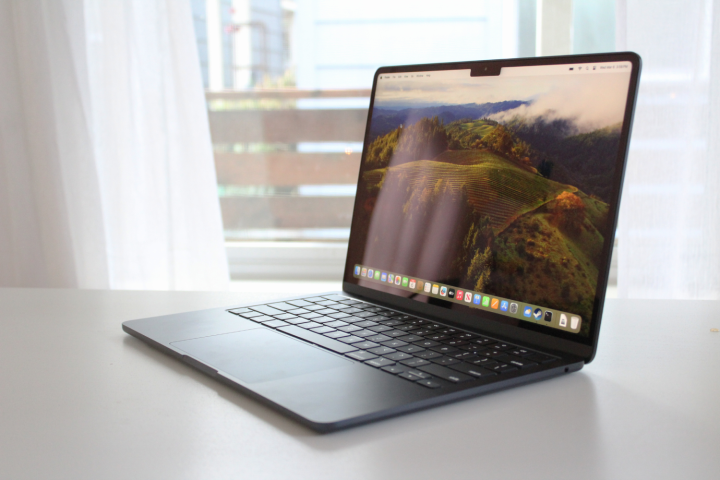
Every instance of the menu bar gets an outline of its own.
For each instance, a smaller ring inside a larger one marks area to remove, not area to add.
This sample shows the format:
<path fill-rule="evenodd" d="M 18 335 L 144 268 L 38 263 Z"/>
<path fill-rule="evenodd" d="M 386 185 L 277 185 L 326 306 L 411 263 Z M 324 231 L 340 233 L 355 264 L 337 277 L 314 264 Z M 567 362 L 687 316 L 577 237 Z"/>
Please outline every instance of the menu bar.
<path fill-rule="evenodd" d="M 531 66 L 509 67 L 502 67 L 498 77 L 471 77 L 479 82 L 487 82 L 488 79 L 504 77 L 509 77 L 571 75 L 579 75 L 616 73 L 624 73 L 629 74 L 632 70 L 632 63 L 628 61 L 621 61 L 617 62 L 605 62 Z M 379 76 L 380 80 L 402 81 L 415 80 L 424 80 L 467 79 L 470 75 L 470 69 L 415 72 L 385 73 Z"/>

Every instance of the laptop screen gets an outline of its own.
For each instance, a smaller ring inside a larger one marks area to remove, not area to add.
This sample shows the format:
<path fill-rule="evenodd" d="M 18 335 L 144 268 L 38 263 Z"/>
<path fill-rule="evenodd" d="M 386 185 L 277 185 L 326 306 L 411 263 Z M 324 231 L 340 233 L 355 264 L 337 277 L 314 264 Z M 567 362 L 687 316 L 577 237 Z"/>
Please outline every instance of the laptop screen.
<path fill-rule="evenodd" d="M 473 76 L 468 68 L 378 74 L 361 165 L 345 281 L 419 301 L 482 315 L 520 325 L 536 324 L 542 331 L 563 331 L 575 338 L 589 336 L 599 279 L 608 262 L 603 249 L 614 234 L 608 218 L 614 203 L 613 195 L 632 68 L 630 61 L 578 64 L 503 67 L 497 76 Z"/>

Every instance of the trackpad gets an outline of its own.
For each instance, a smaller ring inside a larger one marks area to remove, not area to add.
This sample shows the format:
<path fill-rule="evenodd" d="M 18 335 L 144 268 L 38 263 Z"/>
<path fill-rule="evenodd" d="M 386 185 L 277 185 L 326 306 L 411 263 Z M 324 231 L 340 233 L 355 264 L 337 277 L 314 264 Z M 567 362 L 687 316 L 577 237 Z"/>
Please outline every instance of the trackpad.
<path fill-rule="evenodd" d="M 204 363 L 229 374 L 246 383 L 256 383 L 270 381 L 319 371 L 351 366 L 353 362 L 347 360 L 280 334 L 274 331 L 261 328 L 175 342 L 171 344 Z"/>

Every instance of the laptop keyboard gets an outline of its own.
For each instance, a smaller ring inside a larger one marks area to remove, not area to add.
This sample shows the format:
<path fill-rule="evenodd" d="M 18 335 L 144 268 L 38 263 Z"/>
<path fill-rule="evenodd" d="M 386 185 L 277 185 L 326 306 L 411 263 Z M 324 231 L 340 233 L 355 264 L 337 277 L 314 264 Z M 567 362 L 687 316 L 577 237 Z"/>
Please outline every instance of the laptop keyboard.
<path fill-rule="evenodd" d="M 444 385 L 438 379 L 455 384 L 501 375 L 553 361 L 557 358 L 519 346 L 476 334 L 340 295 L 326 295 L 233 309 L 229 312 L 353 359 L 428 388 L 440 388 Z"/>

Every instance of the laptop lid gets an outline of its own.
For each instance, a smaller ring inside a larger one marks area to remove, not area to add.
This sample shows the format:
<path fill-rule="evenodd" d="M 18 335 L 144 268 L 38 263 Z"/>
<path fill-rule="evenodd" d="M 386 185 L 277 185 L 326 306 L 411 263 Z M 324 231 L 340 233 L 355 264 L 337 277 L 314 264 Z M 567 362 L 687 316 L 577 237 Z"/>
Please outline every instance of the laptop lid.
<path fill-rule="evenodd" d="M 380 68 L 375 74 L 343 282 L 346 291 L 444 319 L 466 328 L 475 328 L 591 360 L 595 352 L 608 277 L 641 59 L 634 53 L 607 54 L 405 66 Z"/>

